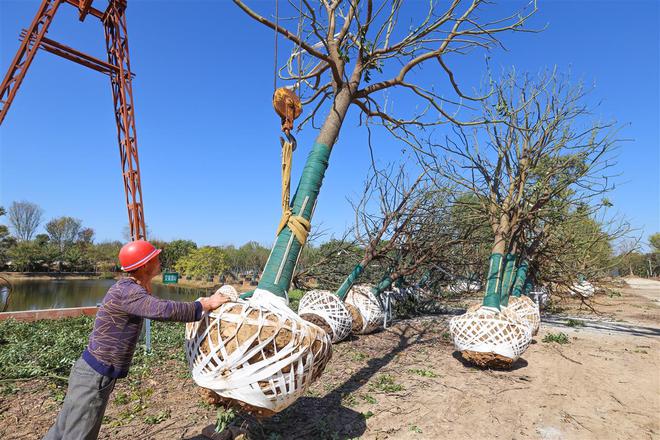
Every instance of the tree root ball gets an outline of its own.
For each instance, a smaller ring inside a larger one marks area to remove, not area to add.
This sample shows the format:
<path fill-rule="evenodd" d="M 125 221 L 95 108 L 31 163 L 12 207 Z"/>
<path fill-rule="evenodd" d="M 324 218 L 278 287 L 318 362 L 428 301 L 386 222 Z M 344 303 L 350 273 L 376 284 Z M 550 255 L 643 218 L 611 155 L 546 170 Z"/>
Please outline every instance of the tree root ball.
<path fill-rule="evenodd" d="M 521 320 L 528 322 L 532 331 L 532 335 L 536 335 L 539 331 L 541 319 L 538 305 L 533 300 L 527 296 L 522 296 L 520 297 L 511 297 L 509 300 L 508 308 L 519 316 Z"/>
<path fill-rule="evenodd" d="M 515 361 L 510 358 L 490 352 L 486 353 L 465 350 L 460 353 L 464 359 L 470 363 L 483 368 L 505 369 L 509 369 Z"/>
<path fill-rule="evenodd" d="M 352 327 L 352 318 L 343 301 L 332 292 L 321 290 L 313 290 L 306 293 L 300 300 L 298 313 L 304 319 L 324 329 L 330 335 L 332 342 L 337 342 L 343 340 L 350 334 Z"/>
<path fill-rule="evenodd" d="M 483 367 L 509 368 L 528 347 L 532 338 L 531 329 L 528 322 L 521 320 L 514 311 L 505 308 L 501 311 L 482 307 L 477 310 L 468 312 L 460 316 L 456 316 L 450 320 L 449 328 L 454 340 L 454 345 L 467 361 Z"/>
<path fill-rule="evenodd" d="M 226 303 L 216 310 L 203 316 L 199 322 L 186 324 L 186 354 L 193 378 L 198 385 L 208 389 L 220 397 L 215 399 L 220 404 L 232 406 L 259 416 L 268 416 L 283 410 L 304 394 L 309 385 L 320 376 L 331 356 L 331 346 L 330 339 L 323 329 L 300 318 L 279 299 L 266 292 L 247 301 L 240 300 Z"/>
<path fill-rule="evenodd" d="M 346 304 L 346 307 L 350 314 L 352 319 L 352 333 L 360 333 L 364 326 L 364 322 L 360 313 L 357 307 L 356 307 L 351 304 Z"/>
<path fill-rule="evenodd" d="M 381 328 L 384 324 L 385 313 L 379 300 L 372 291 L 372 287 L 365 285 L 355 285 L 349 291 L 346 297 L 346 306 L 351 306 L 356 309 L 360 316 L 361 320 L 361 327 L 356 326 L 354 312 L 350 312 L 354 320 L 353 331 L 358 334 L 367 334 Z"/>

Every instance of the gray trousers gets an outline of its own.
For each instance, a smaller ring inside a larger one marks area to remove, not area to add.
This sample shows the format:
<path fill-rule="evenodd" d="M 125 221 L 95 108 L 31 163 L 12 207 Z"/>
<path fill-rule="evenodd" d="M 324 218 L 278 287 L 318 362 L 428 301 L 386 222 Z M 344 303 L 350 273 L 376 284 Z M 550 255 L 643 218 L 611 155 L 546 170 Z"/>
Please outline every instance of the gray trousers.
<path fill-rule="evenodd" d="M 43 440 L 93 440 L 97 439 L 106 407 L 110 396 L 114 388 L 116 379 L 101 375 L 90 367 L 85 360 L 79 358 L 74 365 L 70 374 L 66 396 L 62 407 L 54 424 L 45 436 Z"/>

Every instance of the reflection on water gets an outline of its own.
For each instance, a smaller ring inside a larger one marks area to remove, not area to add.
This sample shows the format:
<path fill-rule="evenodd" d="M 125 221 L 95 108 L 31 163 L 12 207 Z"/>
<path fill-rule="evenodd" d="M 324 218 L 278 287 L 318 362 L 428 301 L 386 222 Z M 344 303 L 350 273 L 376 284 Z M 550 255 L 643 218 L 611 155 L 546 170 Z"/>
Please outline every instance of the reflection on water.
<path fill-rule="evenodd" d="M 88 306 L 93 306 L 100 302 L 109 288 L 117 280 L 101 280 L 97 279 L 83 280 L 65 280 L 28 280 L 12 281 L 12 290 L 9 305 L 7 311 L 13 311 L 45 309 Z M 153 284 L 153 295 L 161 298 L 185 301 L 193 300 L 201 296 L 205 296 L 212 292 L 201 289 L 194 289 Z"/>

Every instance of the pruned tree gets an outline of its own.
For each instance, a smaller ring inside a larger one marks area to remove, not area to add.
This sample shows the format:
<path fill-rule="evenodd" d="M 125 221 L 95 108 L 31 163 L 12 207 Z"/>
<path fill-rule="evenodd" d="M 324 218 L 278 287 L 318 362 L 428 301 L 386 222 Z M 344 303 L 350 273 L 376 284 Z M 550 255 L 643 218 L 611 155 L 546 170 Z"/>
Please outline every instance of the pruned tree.
<path fill-rule="evenodd" d="M 284 228 L 280 231 L 258 288 L 285 297 L 304 240 L 297 234 L 293 239 L 292 230 L 308 226 L 332 149 L 336 142 L 349 109 L 355 108 L 362 123 L 380 124 L 394 136 L 417 150 L 422 145 L 420 133 L 446 122 L 469 125 L 483 122 L 479 120 L 459 121 L 458 111 L 464 102 L 473 102 L 483 97 L 472 97 L 462 91 L 451 67 L 452 58 L 480 49 L 489 49 L 500 45 L 498 38 L 502 33 L 526 30 L 523 25 L 537 9 L 533 1 L 526 10 L 505 12 L 506 8 L 494 9 L 491 3 L 479 0 L 466 1 L 454 0 L 445 4 L 430 1 L 424 9 L 415 2 L 358 0 L 312 2 L 305 0 L 289 3 L 295 19 L 280 18 L 278 13 L 273 20 L 252 9 L 240 0 L 234 0 L 235 4 L 250 17 L 273 30 L 278 35 L 292 43 L 294 48 L 286 64 L 279 72 L 280 79 L 295 85 L 304 105 L 309 109 L 299 128 L 309 123 L 319 130 L 291 207 L 291 213 L 283 218 Z M 435 69 L 436 75 L 419 75 L 421 69 Z M 394 100 L 408 100 L 395 109 Z M 440 78 L 443 84 L 434 82 Z"/>
<path fill-rule="evenodd" d="M 535 282 L 548 288 L 552 294 L 562 295 L 570 292 L 579 276 L 592 281 L 597 281 L 609 275 L 621 259 L 614 256 L 613 244 L 629 237 L 632 230 L 625 218 L 609 217 L 603 211 L 598 217 L 587 207 L 579 207 L 564 214 L 537 234 L 531 241 L 527 241 L 521 252 L 531 263 Z"/>
<path fill-rule="evenodd" d="M 23 241 L 30 241 L 41 223 L 43 215 L 43 209 L 33 202 L 23 201 L 18 202 L 14 201 L 10 206 L 8 212 L 8 216 L 11 227 L 12 228 L 17 239 Z"/>
<path fill-rule="evenodd" d="M 401 245 L 400 240 L 412 223 L 417 221 L 417 216 L 424 211 L 426 204 L 430 203 L 428 188 L 429 183 L 423 171 L 413 180 L 409 178 L 405 163 L 398 165 L 391 165 L 381 170 L 372 165 L 359 200 L 351 202 L 355 218 L 353 233 L 356 242 L 363 250 L 361 258 L 337 290 L 337 296 L 344 298 L 352 286 L 367 268 L 371 264 L 383 261 Z M 381 264 L 380 270 L 370 272 L 380 272 L 380 279 L 386 270 Z"/>
<path fill-rule="evenodd" d="M 578 209 L 588 217 L 609 204 L 604 195 L 612 189 L 612 171 L 614 152 L 619 142 L 614 122 L 591 121 L 591 112 L 585 103 L 585 89 L 580 85 L 572 86 L 567 77 L 549 71 L 538 76 L 525 75 L 519 76 L 512 72 L 493 85 L 494 92 L 482 105 L 484 120 L 497 121 L 469 130 L 461 126 L 454 129 L 454 135 L 436 147 L 445 157 L 436 156 L 426 164 L 466 192 L 473 194 L 478 202 L 470 206 L 487 219 L 492 231 L 491 261 L 484 306 L 500 308 L 500 293 L 506 305 L 509 284 L 522 251 L 531 259 L 529 243 L 538 230 L 545 235 L 552 233 L 567 215 Z M 573 261 L 571 274 L 585 266 Z"/>
<path fill-rule="evenodd" d="M 309 252 L 307 256 L 296 268 L 292 281 L 294 288 L 308 290 L 314 288 L 329 290 L 336 290 L 344 280 L 347 274 L 360 260 L 363 250 L 355 241 L 350 231 L 346 231 L 343 235 L 337 238 L 332 238 Z M 310 251 L 308 246 L 305 251 Z"/>

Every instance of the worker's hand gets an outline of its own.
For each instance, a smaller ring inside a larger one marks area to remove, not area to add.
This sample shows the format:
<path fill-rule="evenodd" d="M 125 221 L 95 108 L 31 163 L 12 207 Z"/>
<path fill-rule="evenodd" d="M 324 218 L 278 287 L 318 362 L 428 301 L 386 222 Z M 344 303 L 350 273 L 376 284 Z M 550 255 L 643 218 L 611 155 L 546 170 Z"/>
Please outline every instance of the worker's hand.
<path fill-rule="evenodd" d="M 211 311 L 217 309 L 221 305 L 232 300 L 228 296 L 224 295 L 219 292 L 217 292 L 209 297 L 204 297 L 199 299 L 199 301 L 202 305 L 203 311 Z"/>

